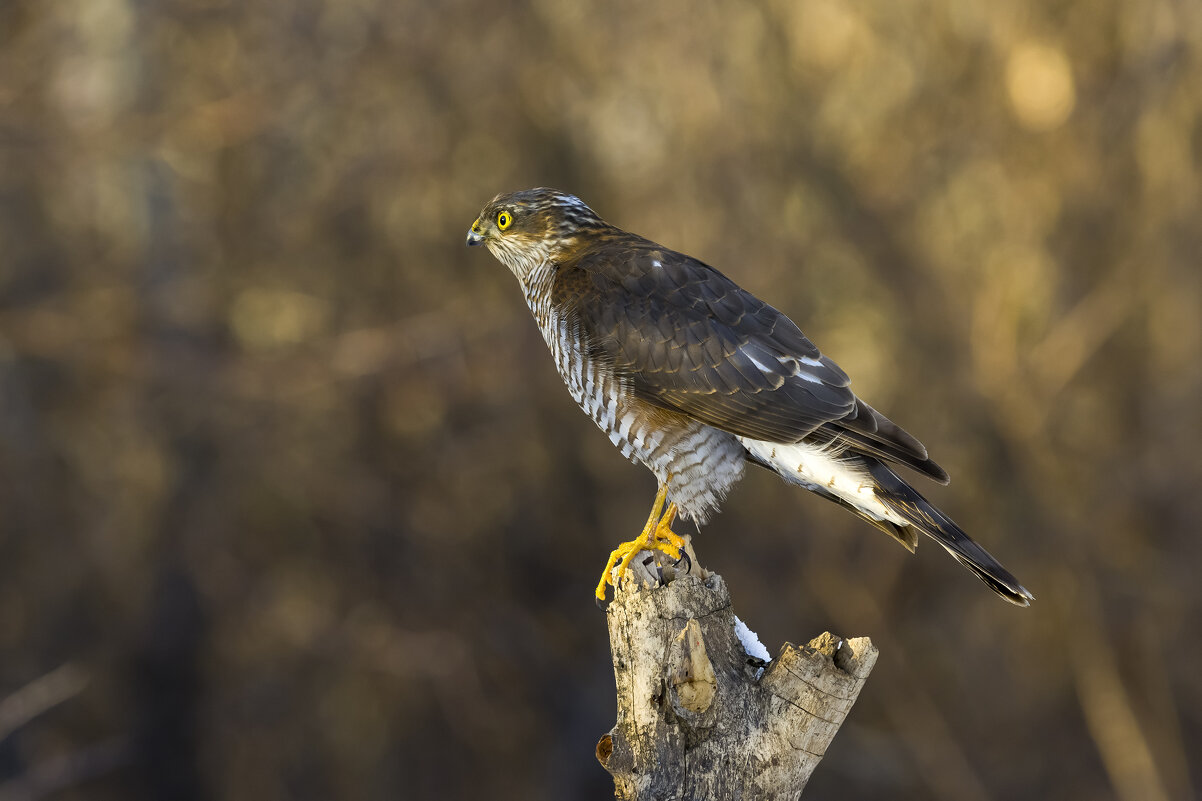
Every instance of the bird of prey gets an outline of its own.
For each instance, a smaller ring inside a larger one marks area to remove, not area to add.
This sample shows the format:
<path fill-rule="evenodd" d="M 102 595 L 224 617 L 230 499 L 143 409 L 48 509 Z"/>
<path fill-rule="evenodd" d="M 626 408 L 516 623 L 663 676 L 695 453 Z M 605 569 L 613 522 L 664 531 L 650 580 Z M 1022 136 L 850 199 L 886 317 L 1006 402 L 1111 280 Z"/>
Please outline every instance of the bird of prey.
<path fill-rule="evenodd" d="M 847 374 L 817 348 L 788 317 L 705 263 L 608 224 L 576 196 L 546 187 L 495 196 L 472 224 L 466 239 L 468 246 L 483 245 L 517 277 L 535 319 L 573 398 L 629 460 L 646 465 L 660 484 L 652 511 L 641 535 L 613 550 L 595 594 L 604 601 L 607 583 L 616 586 L 636 553 L 657 549 L 679 560 L 684 541 L 670 529 L 677 513 L 700 524 L 714 511 L 750 462 L 847 509 L 914 551 L 919 531 L 931 537 L 1003 599 L 1025 607 L 1034 597 L 996 560 L 893 470 L 899 464 L 945 485 L 950 479 L 918 440 L 852 393 Z"/>

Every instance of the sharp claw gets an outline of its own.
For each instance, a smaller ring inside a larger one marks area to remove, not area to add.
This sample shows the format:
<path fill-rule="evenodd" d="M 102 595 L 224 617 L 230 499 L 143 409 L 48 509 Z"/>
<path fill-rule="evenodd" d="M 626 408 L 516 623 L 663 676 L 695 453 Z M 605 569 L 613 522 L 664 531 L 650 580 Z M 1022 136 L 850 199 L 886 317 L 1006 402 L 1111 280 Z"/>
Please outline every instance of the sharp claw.
<path fill-rule="evenodd" d="M 599 610 L 604 611 L 606 610 L 608 603 L 607 599 L 603 597 L 595 597 L 596 605 Z"/>
<path fill-rule="evenodd" d="M 680 550 L 681 555 L 679 559 L 676 560 L 675 564 L 679 565 L 681 561 L 686 562 L 686 566 L 683 572 L 687 574 L 691 571 L 692 565 L 691 559 L 688 554 L 684 549 Z"/>
<path fill-rule="evenodd" d="M 645 567 L 652 565 L 655 565 L 655 570 L 658 582 L 661 586 L 665 584 L 662 566 L 659 565 L 654 555 L 650 555 L 642 562 Z"/>

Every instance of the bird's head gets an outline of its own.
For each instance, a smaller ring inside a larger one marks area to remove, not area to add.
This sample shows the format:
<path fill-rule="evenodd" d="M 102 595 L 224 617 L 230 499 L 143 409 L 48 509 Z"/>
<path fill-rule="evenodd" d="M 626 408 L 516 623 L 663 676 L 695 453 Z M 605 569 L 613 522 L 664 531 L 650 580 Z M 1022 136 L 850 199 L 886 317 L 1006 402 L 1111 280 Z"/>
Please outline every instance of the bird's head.
<path fill-rule="evenodd" d="M 540 264 L 554 260 L 575 245 L 580 234 L 608 227 L 592 210 L 575 196 L 550 188 L 536 188 L 523 191 L 499 195 L 486 205 L 469 230 L 466 239 L 467 246 L 484 245 L 521 280 Z"/>

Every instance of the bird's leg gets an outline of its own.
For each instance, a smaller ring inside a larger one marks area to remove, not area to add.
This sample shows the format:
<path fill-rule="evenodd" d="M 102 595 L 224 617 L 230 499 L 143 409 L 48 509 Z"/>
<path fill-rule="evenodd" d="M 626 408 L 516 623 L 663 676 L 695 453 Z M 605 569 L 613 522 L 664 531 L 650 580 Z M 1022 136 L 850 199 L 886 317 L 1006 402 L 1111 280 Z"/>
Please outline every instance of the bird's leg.
<path fill-rule="evenodd" d="M 655 535 L 659 541 L 655 546 L 675 559 L 680 560 L 684 554 L 685 540 L 671 529 L 671 525 L 677 515 L 677 506 L 672 502 L 656 526 Z"/>
<path fill-rule="evenodd" d="M 616 587 L 636 554 L 642 551 L 660 550 L 675 559 L 680 559 L 685 541 L 672 531 L 670 526 L 676 515 L 677 507 L 672 502 L 664 512 L 664 505 L 667 495 L 667 484 L 660 484 L 649 518 L 640 535 L 634 540 L 622 543 L 611 553 L 605 569 L 596 590 L 597 600 L 604 600 L 607 583 Z M 612 576 L 616 565 L 617 577 Z"/>

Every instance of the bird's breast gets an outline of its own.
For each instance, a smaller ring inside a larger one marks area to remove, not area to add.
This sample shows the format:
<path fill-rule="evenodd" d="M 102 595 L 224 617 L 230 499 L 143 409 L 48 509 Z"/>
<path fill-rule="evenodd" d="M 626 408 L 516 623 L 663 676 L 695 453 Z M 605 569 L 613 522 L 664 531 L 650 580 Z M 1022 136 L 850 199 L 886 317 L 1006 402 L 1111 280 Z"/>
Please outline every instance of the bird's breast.
<path fill-rule="evenodd" d="M 554 275 L 549 271 L 535 270 L 523 284 L 529 307 L 554 358 L 558 370 L 572 397 L 628 460 L 646 465 L 661 483 L 669 484 L 670 494 L 685 516 L 701 522 L 720 501 L 732 484 L 743 474 L 744 450 L 730 433 L 710 427 L 681 413 L 654 406 L 636 397 L 628 379 L 615 373 L 609 365 L 591 356 L 584 337 L 569 317 L 560 313 L 551 302 L 550 283 Z"/>
<path fill-rule="evenodd" d="M 534 270 L 523 284 L 528 305 L 553 356 L 557 368 L 572 397 L 589 417 L 603 430 L 625 458 L 650 464 L 673 421 L 653 419 L 655 410 L 632 395 L 628 381 L 614 372 L 610 366 L 590 355 L 584 335 L 568 316 L 561 313 L 552 302 L 551 283 L 554 279 L 553 268 Z"/>

